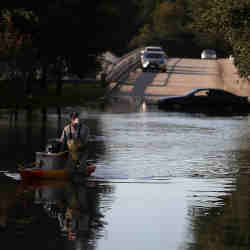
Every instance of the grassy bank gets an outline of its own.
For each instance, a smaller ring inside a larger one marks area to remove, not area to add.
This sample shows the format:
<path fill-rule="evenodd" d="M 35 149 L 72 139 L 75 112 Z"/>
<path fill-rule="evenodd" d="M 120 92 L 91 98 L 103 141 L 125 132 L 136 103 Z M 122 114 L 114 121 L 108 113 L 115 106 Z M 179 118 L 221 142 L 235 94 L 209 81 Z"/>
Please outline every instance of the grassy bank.
<path fill-rule="evenodd" d="M 24 108 L 28 106 L 28 105 L 35 108 L 44 107 L 54 107 L 77 106 L 79 105 L 84 106 L 91 102 L 92 103 L 98 102 L 105 92 L 105 87 L 99 82 L 84 83 L 78 84 L 68 83 L 64 83 L 61 96 L 56 96 L 56 84 L 50 83 L 47 91 L 42 91 L 38 84 L 32 86 L 32 96 L 27 96 L 24 91 L 24 86 L 19 82 L 6 82 L 0 81 L 0 108 L 13 108 L 17 106 L 20 108 Z"/>

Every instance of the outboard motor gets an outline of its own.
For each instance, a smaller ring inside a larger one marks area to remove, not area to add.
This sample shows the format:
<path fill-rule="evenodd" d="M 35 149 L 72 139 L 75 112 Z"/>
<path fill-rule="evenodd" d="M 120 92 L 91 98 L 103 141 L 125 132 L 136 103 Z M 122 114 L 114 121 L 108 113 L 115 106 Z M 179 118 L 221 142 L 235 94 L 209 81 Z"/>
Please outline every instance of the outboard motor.
<path fill-rule="evenodd" d="M 61 151 L 62 145 L 61 141 L 59 139 L 55 138 L 53 139 L 49 139 L 47 144 L 45 148 L 45 152 L 48 153 L 59 153 Z"/>

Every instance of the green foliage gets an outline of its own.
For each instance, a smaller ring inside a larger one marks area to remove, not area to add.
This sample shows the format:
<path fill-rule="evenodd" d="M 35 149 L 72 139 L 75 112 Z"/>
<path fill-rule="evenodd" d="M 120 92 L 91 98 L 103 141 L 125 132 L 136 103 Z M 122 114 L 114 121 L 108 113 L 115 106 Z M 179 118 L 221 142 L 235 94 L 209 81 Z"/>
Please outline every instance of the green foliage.
<path fill-rule="evenodd" d="M 250 41 L 249 37 L 250 25 L 250 0 L 240 0 L 236 1 L 232 0 L 211 0 L 207 1 L 205 5 L 201 5 L 201 0 L 195 0 L 195 4 L 201 8 L 193 8 L 193 12 L 194 24 L 195 29 L 200 32 L 207 32 L 211 36 L 220 36 L 224 39 L 225 43 L 230 45 L 231 49 L 233 52 L 235 59 L 235 63 L 241 76 L 244 77 L 248 77 L 250 74 L 249 65 L 250 61 Z"/>
<path fill-rule="evenodd" d="M 31 5 L 24 1 L 21 8 L 6 7 L 13 6 L 5 0 L 2 4 L 2 17 L 0 21 L 0 60 L 8 64 L 8 69 L 12 78 L 18 71 L 26 80 L 28 75 L 32 78 L 36 75 L 33 73 L 39 71 L 44 79 L 49 76 L 50 72 L 57 72 L 57 79 L 61 78 L 67 68 L 67 73 L 76 74 L 81 77 L 98 70 L 97 56 L 107 50 L 111 50 L 120 56 L 131 49 L 147 45 L 161 45 L 168 52 L 169 56 L 181 56 L 198 57 L 203 48 L 214 48 L 221 55 L 234 54 L 235 62 L 240 74 L 245 77 L 249 75 L 249 58 L 250 0 L 152 0 L 96 0 L 90 1 L 87 6 L 84 1 L 77 0 L 51 1 L 44 1 Z"/>
<path fill-rule="evenodd" d="M 164 49 L 168 51 L 169 56 L 194 56 L 195 42 L 194 38 L 194 34 L 190 28 L 190 24 L 191 20 L 190 15 L 189 6 L 186 0 L 179 0 L 175 1 L 158 1 L 158 2 L 151 11 L 150 20 L 139 30 L 138 35 L 131 40 L 130 47 L 138 47 L 142 46 L 155 44 L 156 45 L 161 45 Z M 200 49 L 196 46 L 196 55 L 200 53 Z M 187 51 L 187 45 L 189 48 Z"/>
<path fill-rule="evenodd" d="M 248 32 L 243 33 L 240 38 L 236 39 L 234 39 L 233 47 L 233 51 L 235 58 L 235 64 L 238 69 L 239 73 L 241 76 L 246 78 L 250 76 L 250 33 Z"/>
<path fill-rule="evenodd" d="M 12 80 L 10 81 L 0 81 L 0 108 L 14 108 L 17 106 L 21 108 L 24 108 L 28 106 L 31 106 L 35 108 L 46 107 L 69 106 L 75 106 L 80 105 L 84 106 L 90 102 L 97 102 L 100 98 L 104 96 L 106 90 L 101 84 L 101 82 L 85 82 L 77 84 L 78 83 L 64 83 L 62 89 L 62 95 L 57 97 L 56 89 L 57 87 L 55 82 L 51 82 L 46 93 L 42 92 L 39 87 L 37 81 L 33 81 L 33 90 L 32 97 L 25 95 L 25 86 L 20 81 L 16 80 Z"/>
<path fill-rule="evenodd" d="M 36 50 L 32 44 L 31 35 L 20 30 L 23 22 L 18 22 L 18 27 L 15 22 L 19 20 L 26 20 L 26 25 L 28 25 L 31 13 L 26 13 L 22 10 L 8 11 L 10 10 L 2 10 L 2 21 L 0 24 L 0 58 L 2 63 L 6 65 L 7 70 L 6 74 L 7 78 L 12 79 L 18 77 L 23 77 L 25 73 L 30 72 L 35 64 L 36 62 Z M 15 17 L 19 17 L 16 20 Z"/>

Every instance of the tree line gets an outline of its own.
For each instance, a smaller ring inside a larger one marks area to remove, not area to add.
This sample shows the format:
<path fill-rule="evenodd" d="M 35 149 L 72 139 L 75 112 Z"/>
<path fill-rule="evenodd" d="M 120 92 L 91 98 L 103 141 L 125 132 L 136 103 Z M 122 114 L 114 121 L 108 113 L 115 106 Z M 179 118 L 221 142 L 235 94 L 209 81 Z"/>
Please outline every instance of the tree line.
<path fill-rule="evenodd" d="M 110 50 L 116 54 L 121 55 L 135 48 L 147 45 L 161 45 L 166 51 L 169 56 L 194 57 L 199 57 L 203 48 L 214 48 L 220 56 L 228 56 L 232 54 L 235 59 L 235 63 L 241 76 L 246 77 L 250 76 L 250 16 L 250 0 L 143 0 L 94 0 L 87 3 L 81 0 L 41 1 L 37 2 L 33 5 L 22 0 L 22 7 L 13 4 L 11 0 L 0 2 L 0 70 L 2 79 L 19 79 L 25 82 L 26 92 L 31 92 L 31 86 L 34 79 L 38 80 L 42 89 L 46 91 L 48 77 L 53 77 L 57 83 L 57 92 L 59 96 L 62 90 L 62 76 L 73 74 L 83 77 L 100 69 L 97 58 L 103 52 Z"/>

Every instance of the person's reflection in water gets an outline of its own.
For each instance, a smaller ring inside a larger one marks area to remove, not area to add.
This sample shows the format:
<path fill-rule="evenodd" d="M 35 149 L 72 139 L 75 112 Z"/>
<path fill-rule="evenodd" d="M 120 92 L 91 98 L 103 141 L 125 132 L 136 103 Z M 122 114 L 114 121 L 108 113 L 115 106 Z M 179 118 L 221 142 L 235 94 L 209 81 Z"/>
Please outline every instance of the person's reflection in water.
<path fill-rule="evenodd" d="M 22 247 L 31 246 L 35 246 L 40 249 L 49 249 L 52 241 L 57 243 L 56 249 L 60 249 L 68 243 L 76 247 L 68 249 L 94 249 L 99 238 L 104 237 L 103 233 L 106 224 L 104 220 L 103 207 L 100 207 L 103 195 L 113 193 L 113 187 L 108 185 L 103 186 L 94 181 L 90 182 L 82 179 L 73 182 L 66 181 L 47 180 L 15 183 L 6 187 L 1 182 L 0 203 L 0 230 L 2 245 L 8 245 L 8 249 L 15 249 L 16 245 Z M 35 244 L 39 241 L 39 246 Z"/>
<path fill-rule="evenodd" d="M 37 201 L 42 201 L 45 209 L 51 217 L 58 219 L 60 228 L 62 233 L 70 240 L 75 240 L 78 233 L 82 233 L 86 234 L 89 230 L 90 213 L 87 196 L 86 186 L 82 185 L 67 184 L 62 187 L 58 188 L 45 188 L 37 190 Z"/>
<path fill-rule="evenodd" d="M 0 232 L 5 230 L 7 226 L 7 218 L 8 220 L 7 212 L 5 211 L 6 209 L 3 204 L 0 204 Z"/>

